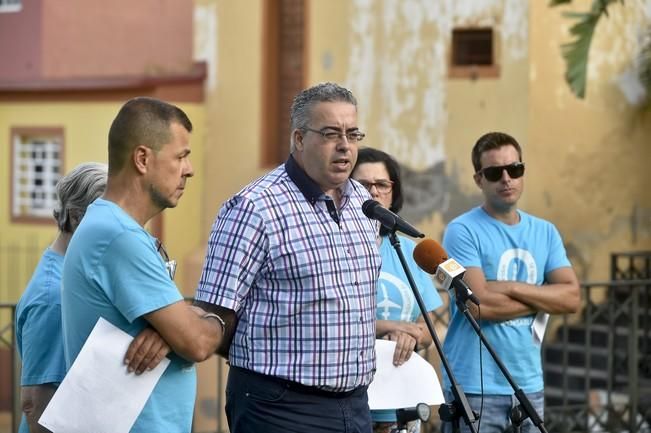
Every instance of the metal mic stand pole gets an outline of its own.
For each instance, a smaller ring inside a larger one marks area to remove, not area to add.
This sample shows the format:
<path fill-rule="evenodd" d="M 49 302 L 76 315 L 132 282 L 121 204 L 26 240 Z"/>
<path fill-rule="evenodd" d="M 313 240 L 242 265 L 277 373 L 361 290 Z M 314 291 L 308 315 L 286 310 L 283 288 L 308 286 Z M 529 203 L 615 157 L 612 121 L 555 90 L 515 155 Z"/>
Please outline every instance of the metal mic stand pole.
<path fill-rule="evenodd" d="M 440 358 L 451 384 L 451 390 L 454 396 L 454 402 L 447 404 L 442 404 L 439 408 L 439 415 L 442 420 L 452 422 L 455 431 L 459 431 L 459 419 L 463 418 L 466 424 L 472 433 L 476 433 L 477 431 L 474 424 L 477 420 L 476 416 L 469 404 L 461 386 L 456 381 L 448 361 L 443 352 L 441 344 L 438 338 L 428 314 L 423 300 L 418 290 L 403 253 L 400 247 L 400 242 L 394 230 L 387 235 L 398 256 L 409 283 L 411 289 L 414 295 Z"/>
<path fill-rule="evenodd" d="M 518 432 L 521 424 L 527 417 L 531 418 L 534 425 L 543 433 L 547 433 L 544 423 L 538 414 L 523 390 L 517 385 L 505 366 L 483 333 L 477 322 L 468 309 L 466 302 L 469 298 L 467 290 L 463 290 L 453 284 L 455 291 L 455 296 L 457 308 L 462 312 L 488 351 L 500 370 L 514 391 L 516 396 L 521 404 L 512 409 L 511 414 L 511 420 L 514 427 Z"/>

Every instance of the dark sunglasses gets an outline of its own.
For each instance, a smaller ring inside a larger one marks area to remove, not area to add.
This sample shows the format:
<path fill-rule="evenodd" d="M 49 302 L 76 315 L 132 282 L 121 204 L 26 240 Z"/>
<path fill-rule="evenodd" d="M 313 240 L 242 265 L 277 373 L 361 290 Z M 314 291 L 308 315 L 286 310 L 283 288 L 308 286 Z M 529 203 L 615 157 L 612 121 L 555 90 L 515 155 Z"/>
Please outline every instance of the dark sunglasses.
<path fill-rule="evenodd" d="M 515 179 L 522 177 L 525 171 L 525 164 L 521 162 L 518 162 L 507 165 L 487 167 L 477 172 L 484 175 L 485 179 L 491 182 L 495 182 L 499 181 L 502 177 L 504 169 L 506 170 L 510 178 Z"/>

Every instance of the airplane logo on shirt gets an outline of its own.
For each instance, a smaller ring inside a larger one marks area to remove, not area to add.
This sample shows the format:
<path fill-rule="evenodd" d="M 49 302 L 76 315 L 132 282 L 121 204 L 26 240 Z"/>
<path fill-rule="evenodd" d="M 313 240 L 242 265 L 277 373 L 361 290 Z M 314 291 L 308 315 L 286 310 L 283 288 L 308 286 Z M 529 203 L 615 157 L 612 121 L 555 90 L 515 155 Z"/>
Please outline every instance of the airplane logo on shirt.
<path fill-rule="evenodd" d="M 384 298 L 384 299 L 377 304 L 378 309 L 382 310 L 382 315 L 384 320 L 388 320 L 390 316 L 390 314 L 389 310 L 392 308 L 396 309 L 400 309 L 401 307 L 400 305 L 392 301 L 387 297 Z"/>
<path fill-rule="evenodd" d="M 378 318 L 385 320 L 392 320 L 392 318 L 399 320 L 410 320 L 411 314 L 415 305 L 415 301 L 409 287 L 400 279 L 388 273 L 380 272 L 379 287 L 377 301 Z M 391 295 L 392 290 L 397 290 L 400 300 L 395 299 L 395 294 Z M 396 318 L 396 314 L 391 311 L 399 310 L 399 318 Z"/>

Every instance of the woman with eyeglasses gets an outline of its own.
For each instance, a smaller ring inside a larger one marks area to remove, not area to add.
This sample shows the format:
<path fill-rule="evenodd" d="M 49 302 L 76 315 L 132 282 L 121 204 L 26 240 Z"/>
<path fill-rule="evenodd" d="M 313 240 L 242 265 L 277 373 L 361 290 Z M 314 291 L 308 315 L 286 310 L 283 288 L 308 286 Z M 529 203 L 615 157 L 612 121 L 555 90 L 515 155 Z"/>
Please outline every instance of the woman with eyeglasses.
<path fill-rule="evenodd" d="M 408 360 L 414 351 L 425 349 L 431 345 L 432 340 L 398 257 L 387 236 L 387 232 L 383 226 L 380 230 L 380 254 L 382 258 L 382 266 L 377 288 L 376 333 L 377 338 L 395 341 L 396 345 L 393 360 L 394 365 L 399 366 Z M 351 176 L 369 191 L 373 199 L 396 214 L 401 210 L 403 203 L 402 185 L 400 175 L 400 168 L 396 160 L 385 152 L 370 148 L 363 148 L 359 150 L 356 164 Z M 422 271 L 412 259 L 415 242 L 408 238 L 399 235 L 401 247 L 417 286 L 433 322 L 433 311 L 441 305 L 442 301 L 429 275 Z M 388 432 L 396 425 L 396 410 L 371 411 L 375 433 Z M 410 432 L 420 432 L 420 422 L 411 422 L 409 428 Z"/>

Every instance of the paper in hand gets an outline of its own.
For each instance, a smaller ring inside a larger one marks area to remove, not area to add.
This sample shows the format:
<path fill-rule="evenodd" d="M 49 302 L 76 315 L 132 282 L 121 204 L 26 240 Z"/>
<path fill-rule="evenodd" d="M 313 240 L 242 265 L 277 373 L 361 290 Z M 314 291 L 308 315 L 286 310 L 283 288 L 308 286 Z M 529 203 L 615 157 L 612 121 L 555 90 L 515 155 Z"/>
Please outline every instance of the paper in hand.
<path fill-rule="evenodd" d="M 127 348 L 134 338 L 100 317 L 73 364 L 40 418 L 38 423 L 55 433 L 127 433 L 131 429 L 158 381 L 169 364 L 169 359 L 165 358 L 156 368 L 138 375 L 128 372 L 124 360 Z"/>
<path fill-rule="evenodd" d="M 377 339 L 376 344 L 376 372 L 373 380 L 368 389 L 369 408 L 375 410 L 404 408 L 413 407 L 420 403 L 431 405 L 437 405 L 445 402 L 437 374 L 432 365 L 416 353 L 412 354 L 409 360 L 399 367 L 393 366 L 393 359 L 396 343 L 392 341 Z"/>

